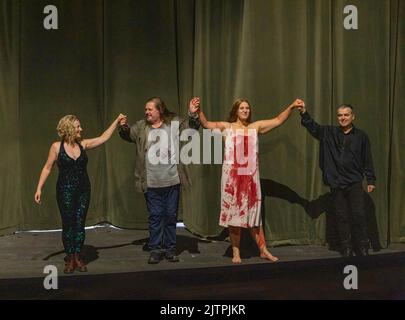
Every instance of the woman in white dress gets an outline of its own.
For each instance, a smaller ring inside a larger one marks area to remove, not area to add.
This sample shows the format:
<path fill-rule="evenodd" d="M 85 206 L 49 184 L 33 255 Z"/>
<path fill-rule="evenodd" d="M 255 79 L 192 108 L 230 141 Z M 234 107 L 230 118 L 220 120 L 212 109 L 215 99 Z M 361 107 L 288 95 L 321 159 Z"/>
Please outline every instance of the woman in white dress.
<path fill-rule="evenodd" d="M 237 99 L 234 103 L 227 122 L 216 122 L 208 121 L 200 108 L 199 111 L 199 118 L 202 126 L 207 129 L 220 129 L 225 139 L 225 148 L 221 184 L 221 211 L 219 224 L 224 227 L 228 227 L 231 241 L 233 256 L 232 263 L 241 263 L 240 252 L 240 242 L 241 228 L 248 228 L 257 244 L 260 251 L 260 257 L 274 262 L 279 260 L 267 250 L 262 224 L 261 211 L 261 195 L 258 154 L 258 134 L 264 134 L 284 123 L 290 115 L 293 109 L 304 105 L 303 100 L 297 99 L 275 118 L 267 120 L 251 121 L 252 114 L 250 104 L 246 99 Z M 194 102 L 199 105 L 199 100 Z"/>

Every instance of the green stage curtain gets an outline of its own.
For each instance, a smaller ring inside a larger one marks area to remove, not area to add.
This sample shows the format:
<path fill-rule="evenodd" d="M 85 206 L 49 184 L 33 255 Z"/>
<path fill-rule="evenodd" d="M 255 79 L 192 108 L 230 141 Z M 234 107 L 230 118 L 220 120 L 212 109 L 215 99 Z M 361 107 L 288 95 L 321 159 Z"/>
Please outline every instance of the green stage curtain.
<path fill-rule="evenodd" d="M 43 188 L 43 203 L 39 206 L 34 203 L 33 198 L 38 178 L 52 142 L 57 141 L 56 124 L 63 115 L 74 114 L 80 118 L 85 137 L 94 137 L 102 133 L 120 112 L 127 114 L 130 123 L 143 118 L 145 100 L 153 96 L 161 96 L 172 111 L 186 117 L 189 98 L 201 96 L 202 108 L 210 120 L 226 120 L 234 100 L 241 96 L 250 100 L 254 120 L 273 118 L 297 97 L 305 100 L 308 111 L 320 124 L 336 124 L 336 107 L 342 103 L 354 104 L 356 115 L 355 125 L 368 133 L 371 143 L 378 186 L 368 199 L 375 215 L 381 245 L 405 240 L 404 163 L 404 119 L 401 104 L 405 97 L 404 61 L 405 5 L 401 0 L 354 0 L 349 2 L 358 8 L 358 30 L 346 30 L 343 24 L 347 2 L 342 0 L 56 0 L 51 3 L 58 8 L 59 30 L 45 30 L 42 23 L 45 16 L 43 9 L 49 2 L 41 0 L 0 0 L 0 105 L 2 145 L 0 199 L 0 235 L 19 230 L 61 228 L 55 197 L 56 167 Z M 260 172 L 264 202 L 263 214 L 267 242 L 272 245 L 326 243 L 329 190 L 323 183 L 318 163 L 319 145 L 300 124 L 300 116 L 296 111 L 284 125 L 260 137 Z M 87 221 L 88 225 L 106 221 L 123 228 L 147 228 L 147 214 L 143 195 L 135 192 L 133 180 L 133 146 L 115 135 L 105 145 L 89 152 L 89 173 L 92 185 L 92 198 Z M 180 216 L 189 230 L 204 237 L 219 235 L 222 230 L 219 226 L 221 164 L 190 164 L 193 186 L 182 194 Z"/>

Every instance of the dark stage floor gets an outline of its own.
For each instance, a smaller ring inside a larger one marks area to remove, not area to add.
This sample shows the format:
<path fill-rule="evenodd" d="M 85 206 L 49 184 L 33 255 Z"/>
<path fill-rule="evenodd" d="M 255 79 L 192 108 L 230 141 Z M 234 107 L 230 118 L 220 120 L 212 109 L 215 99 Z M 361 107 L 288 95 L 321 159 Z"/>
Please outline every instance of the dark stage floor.
<path fill-rule="evenodd" d="M 140 230 L 118 230 L 108 226 L 87 230 L 86 243 L 84 251 L 89 271 L 85 273 L 76 272 L 72 275 L 62 274 L 64 253 L 61 245 L 60 232 L 42 233 L 20 233 L 9 236 L 0 237 L 0 299 L 215 299 L 397 299 L 405 299 L 405 244 L 396 244 L 364 258 L 341 259 L 338 253 L 329 250 L 323 246 L 310 245 L 304 246 L 287 246 L 271 248 L 272 253 L 280 258 L 280 262 L 272 263 L 260 258 L 252 243 L 247 242 L 244 249 L 243 264 L 233 266 L 230 256 L 229 242 L 220 240 L 215 241 L 200 239 L 182 228 L 178 229 L 178 251 L 180 259 L 179 263 L 163 261 L 156 265 L 147 265 L 149 253 L 143 250 L 148 237 L 148 232 Z M 55 265 L 59 273 L 58 290 L 45 290 L 43 284 L 45 276 L 43 268 L 48 265 Z M 345 290 L 343 283 L 346 276 L 343 272 L 345 266 L 350 264 L 358 267 L 358 290 Z"/>

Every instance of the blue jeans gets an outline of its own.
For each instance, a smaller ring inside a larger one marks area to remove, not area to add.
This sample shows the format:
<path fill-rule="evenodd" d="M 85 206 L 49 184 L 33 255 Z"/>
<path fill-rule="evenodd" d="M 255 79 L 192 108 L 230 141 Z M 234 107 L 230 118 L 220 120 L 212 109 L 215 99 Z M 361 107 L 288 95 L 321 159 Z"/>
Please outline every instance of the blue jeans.
<path fill-rule="evenodd" d="M 147 207 L 149 214 L 149 232 L 150 234 L 149 245 L 150 252 L 163 253 L 169 252 L 174 254 L 176 250 L 176 229 L 178 206 L 179 202 L 180 184 L 168 187 L 156 188 L 148 188 L 145 196 Z"/>

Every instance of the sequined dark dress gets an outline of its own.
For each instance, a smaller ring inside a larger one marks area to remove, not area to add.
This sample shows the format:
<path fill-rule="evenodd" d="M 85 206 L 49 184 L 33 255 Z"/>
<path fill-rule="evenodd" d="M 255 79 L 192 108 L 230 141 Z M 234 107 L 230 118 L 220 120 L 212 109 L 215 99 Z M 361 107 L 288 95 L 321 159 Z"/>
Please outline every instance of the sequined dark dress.
<path fill-rule="evenodd" d="M 63 140 L 60 146 L 57 161 L 57 165 L 59 169 L 59 173 L 56 188 L 57 201 L 62 220 L 62 239 L 65 250 L 67 254 L 80 253 L 83 246 L 85 238 L 85 222 L 90 200 L 91 190 L 90 181 L 87 172 L 88 157 L 83 147 L 78 143 L 81 152 L 79 157 L 75 160 L 68 155 L 65 150 Z"/>

